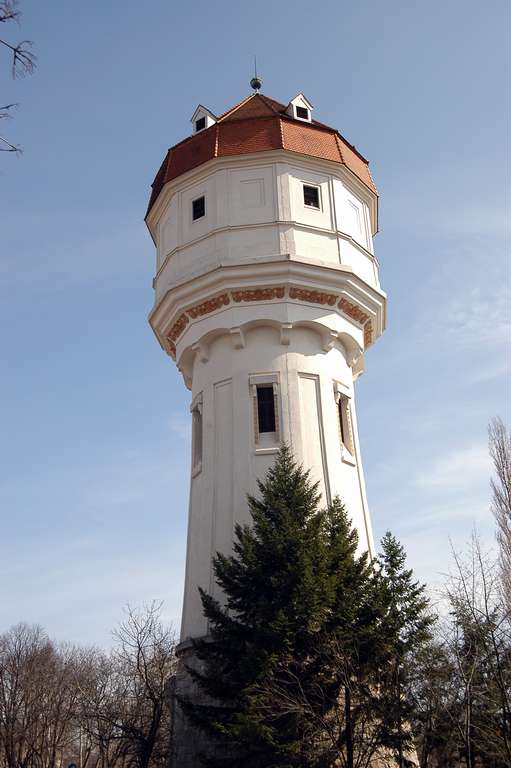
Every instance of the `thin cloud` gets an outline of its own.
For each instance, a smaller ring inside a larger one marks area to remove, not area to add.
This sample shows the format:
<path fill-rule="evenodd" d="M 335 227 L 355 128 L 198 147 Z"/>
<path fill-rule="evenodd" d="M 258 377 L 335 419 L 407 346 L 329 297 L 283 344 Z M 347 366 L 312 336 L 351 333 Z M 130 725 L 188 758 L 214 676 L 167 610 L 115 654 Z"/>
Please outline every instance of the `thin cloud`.
<path fill-rule="evenodd" d="M 416 484 L 420 489 L 436 491 L 441 490 L 449 492 L 457 492 L 479 486 L 484 479 L 490 477 L 491 471 L 491 465 L 487 445 L 473 445 L 452 450 L 435 459 L 427 468 L 418 472 L 416 476 Z"/>

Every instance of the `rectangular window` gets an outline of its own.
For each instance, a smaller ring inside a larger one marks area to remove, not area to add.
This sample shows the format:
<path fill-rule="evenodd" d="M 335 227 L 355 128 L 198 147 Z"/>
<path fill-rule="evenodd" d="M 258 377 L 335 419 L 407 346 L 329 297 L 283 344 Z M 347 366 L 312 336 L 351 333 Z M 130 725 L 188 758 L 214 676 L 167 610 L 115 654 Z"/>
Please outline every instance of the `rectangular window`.
<path fill-rule="evenodd" d="M 313 186 L 303 185 L 304 205 L 310 207 L 318 209 L 320 208 L 319 193 L 319 187 Z"/>
<path fill-rule="evenodd" d="M 340 434 L 343 445 L 346 445 L 346 431 L 345 418 L 343 398 L 340 396 L 338 403 L 338 414 Z"/>
<path fill-rule="evenodd" d="M 350 398 L 338 391 L 335 394 L 337 403 L 338 419 L 339 436 L 342 448 L 347 450 L 352 456 L 354 453 L 353 438 L 351 422 Z"/>
<path fill-rule="evenodd" d="M 206 127 L 206 118 L 204 117 L 200 117 L 195 123 L 195 128 L 196 132 L 198 132 L 202 130 Z"/>
<path fill-rule="evenodd" d="M 305 120 L 309 120 L 309 111 L 307 108 L 296 106 L 296 116 L 301 119 Z"/>
<path fill-rule="evenodd" d="M 249 375 L 249 386 L 252 403 L 253 434 L 256 452 L 276 452 L 280 443 L 280 426 L 279 373 L 269 373 L 253 374 Z"/>
<path fill-rule="evenodd" d="M 202 393 L 193 401 L 191 409 L 192 419 L 192 477 L 201 471 L 202 467 L 203 437 L 202 412 Z"/>
<path fill-rule="evenodd" d="M 275 433 L 276 428 L 274 392 L 272 384 L 267 386 L 257 386 L 257 393 L 258 426 L 260 434 L 265 433 Z"/>
<path fill-rule="evenodd" d="M 194 221 L 205 216 L 205 198 L 206 197 L 202 196 L 192 201 L 192 215 Z"/>

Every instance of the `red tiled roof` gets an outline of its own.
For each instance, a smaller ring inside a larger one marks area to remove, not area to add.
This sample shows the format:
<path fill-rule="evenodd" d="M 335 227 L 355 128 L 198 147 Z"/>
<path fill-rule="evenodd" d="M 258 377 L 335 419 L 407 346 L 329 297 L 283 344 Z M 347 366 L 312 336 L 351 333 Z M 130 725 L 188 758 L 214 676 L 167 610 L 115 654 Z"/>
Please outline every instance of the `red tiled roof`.
<path fill-rule="evenodd" d="M 346 166 L 372 191 L 376 191 L 366 160 L 336 130 L 315 121 L 308 123 L 296 121 L 285 113 L 285 105 L 261 94 L 252 94 L 219 117 L 217 123 L 209 128 L 187 138 L 170 149 L 154 180 L 147 214 L 150 211 L 165 184 L 170 181 L 215 157 L 241 155 L 271 150 L 283 149 L 340 163 Z"/>

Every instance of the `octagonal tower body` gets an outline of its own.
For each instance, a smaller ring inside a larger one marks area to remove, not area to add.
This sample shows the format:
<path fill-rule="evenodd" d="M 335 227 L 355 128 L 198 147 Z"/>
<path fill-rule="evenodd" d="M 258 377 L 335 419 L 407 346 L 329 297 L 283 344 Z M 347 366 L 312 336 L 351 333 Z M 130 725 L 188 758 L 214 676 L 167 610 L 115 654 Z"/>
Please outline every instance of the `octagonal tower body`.
<path fill-rule="evenodd" d="M 197 586 L 218 595 L 210 564 L 215 553 L 231 551 L 235 522 L 250 522 L 246 493 L 257 493 L 257 478 L 262 478 L 284 441 L 319 483 L 325 505 L 338 494 L 343 499 L 358 530 L 361 548 L 374 553 L 357 428 L 354 382 L 363 370 L 365 351 L 384 330 L 386 299 L 381 289 L 372 239 L 377 227 L 377 195 L 365 160 L 336 131 L 313 120 L 311 104 L 301 94 L 286 106 L 257 93 L 219 117 L 200 106 L 194 114 L 194 134 L 169 151 L 154 183 L 147 222 L 157 248 L 156 299 L 149 320 L 162 347 L 176 362 L 191 393 L 192 459 L 186 572 L 181 641 L 207 633 Z"/>

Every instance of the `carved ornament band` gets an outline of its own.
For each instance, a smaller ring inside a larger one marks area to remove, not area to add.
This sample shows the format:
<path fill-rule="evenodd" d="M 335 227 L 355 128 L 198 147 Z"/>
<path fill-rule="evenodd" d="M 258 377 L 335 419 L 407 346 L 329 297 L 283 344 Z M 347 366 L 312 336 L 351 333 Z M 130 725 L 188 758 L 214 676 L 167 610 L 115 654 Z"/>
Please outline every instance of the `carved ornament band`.
<path fill-rule="evenodd" d="M 176 354 L 176 342 L 189 323 L 191 318 L 195 319 L 208 314 L 230 304 L 231 300 L 237 303 L 281 299 L 285 297 L 287 286 L 270 286 L 272 287 L 232 290 L 212 297 L 183 311 L 171 327 L 166 337 L 169 352 L 175 360 Z M 373 331 L 372 322 L 368 315 L 355 304 L 338 295 L 300 287 L 290 286 L 288 290 L 289 298 L 296 300 L 323 305 L 333 306 L 337 303 L 337 308 L 364 327 L 364 343 L 366 347 L 373 341 Z"/>

